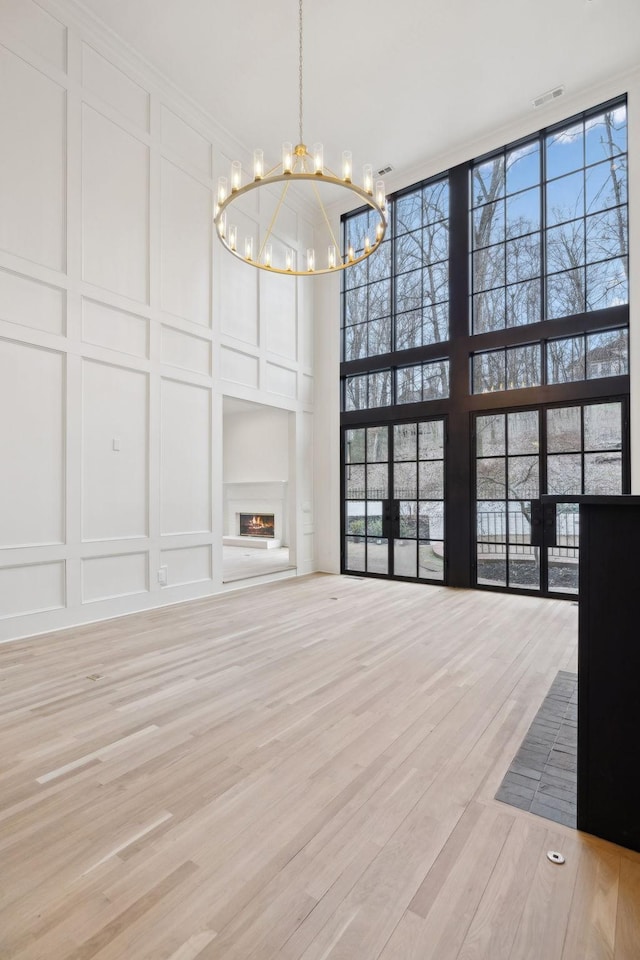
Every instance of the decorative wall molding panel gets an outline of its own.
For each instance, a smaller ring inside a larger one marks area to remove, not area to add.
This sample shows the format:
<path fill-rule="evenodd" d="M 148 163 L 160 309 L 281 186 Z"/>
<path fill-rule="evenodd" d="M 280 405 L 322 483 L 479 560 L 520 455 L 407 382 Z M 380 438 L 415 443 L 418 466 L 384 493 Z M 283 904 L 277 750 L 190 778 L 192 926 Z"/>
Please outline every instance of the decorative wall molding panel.
<path fill-rule="evenodd" d="M 167 566 L 167 587 L 171 587 L 209 581 L 212 577 L 211 548 L 210 544 L 201 546 L 162 550 L 160 555 L 161 567 Z"/>
<path fill-rule="evenodd" d="M 223 346 L 221 350 L 221 358 L 222 378 L 230 383 L 243 385 L 257 389 L 259 382 L 259 360 L 257 356 L 248 354 Z"/>
<path fill-rule="evenodd" d="M 22 614 L 37 613 L 62 608 L 65 603 L 65 575 L 64 562 L 53 562 L 0 568 L 0 619 L 17 617 Z"/>
<path fill-rule="evenodd" d="M 163 379 L 161 383 L 161 479 L 160 490 L 161 512 L 161 534 L 166 535 L 203 532 L 211 531 L 211 428 L 209 391 L 205 388 L 175 380 Z"/>
<path fill-rule="evenodd" d="M 148 553 L 133 553 L 100 557 L 87 558 L 82 561 L 82 602 L 86 603 L 148 592 Z"/>
<path fill-rule="evenodd" d="M 210 299 L 211 228 L 212 212 L 211 190 L 172 163 L 163 159 L 161 166 L 161 308 L 166 312 L 206 327 L 211 326 Z"/>
<path fill-rule="evenodd" d="M 82 538 L 86 541 L 144 538 L 148 533 L 148 456 L 147 441 L 149 429 L 148 375 L 134 370 L 85 359 L 82 363 Z"/>
<path fill-rule="evenodd" d="M 85 42 L 82 46 L 82 81 L 85 89 L 99 98 L 145 133 L 149 133 L 149 113 L 150 97 L 148 93 Z"/>
<path fill-rule="evenodd" d="M 67 29 L 63 23 L 37 3 L 20 0 L 4 0 L 0 5 L 0 35 L 7 38 L 10 46 L 12 40 L 17 46 L 22 45 L 38 59 L 62 72 L 66 72 L 67 62 Z"/>
<path fill-rule="evenodd" d="M 66 323 L 66 295 L 65 290 L 7 270 L 0 269 L 0 319 L 53 334 L 64 335 Z"/>
<path fill-rule="evenodd" d="M 104 289 L 119 294 L 139 303 L 148 303 L 149 295 L 149 147 L 85 103 L 82 118 L 82 245 L 83 279 Z"/>
<path fill-rule="evenodd" d="M 66 267 L 65 237 L 66 233 L 65 202 L 66 161 L 66 107 L 67 93 L 64 88 L 4 46 L 0 46 L 0 126 L 2 130 L 2 174 L 0 178 L 0 249 L 24 259 L 27 263 L 38 264 L 63 272 Z"/>
<path fill-rule="evenodd" d="M 63 543 L 65 538 L 64 485 L 65 473 L 64 408 L 64 386 L 65 358 L 63 354 L 29 344 L 0 339 L 0 448 L 2 452 L 2 468 L 0 472 L 0 549 Z"/>
<path fill-rule="evenodd" d="M 86 343 L 136 357 L 146 359 L 149 355 L 149 320 L 145 318 L 87 298 L 82 298 L 82 340 Z"/>

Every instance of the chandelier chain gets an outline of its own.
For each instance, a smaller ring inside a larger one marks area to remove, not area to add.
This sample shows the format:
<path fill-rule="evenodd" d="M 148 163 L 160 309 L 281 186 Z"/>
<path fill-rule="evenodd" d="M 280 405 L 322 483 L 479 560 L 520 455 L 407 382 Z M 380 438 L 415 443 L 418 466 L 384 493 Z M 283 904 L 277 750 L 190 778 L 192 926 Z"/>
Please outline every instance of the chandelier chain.
<path fill-rule="evenodd" d="M 299 142 L 301 145 L 304 141 L 303 140 L 303 0 L 299 0 Z"/>

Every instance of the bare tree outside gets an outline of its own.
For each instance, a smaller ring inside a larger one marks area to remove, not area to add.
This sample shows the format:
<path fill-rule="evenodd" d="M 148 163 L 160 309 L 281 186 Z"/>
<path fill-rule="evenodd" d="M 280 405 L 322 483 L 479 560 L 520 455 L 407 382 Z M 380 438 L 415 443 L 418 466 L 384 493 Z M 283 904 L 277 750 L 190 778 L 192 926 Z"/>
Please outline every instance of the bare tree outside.
<path fill-rule="evenodd" d="M 580 313 L 628 302 L 628 267 L 626 107 L 620 106 L 592 117 L 545 137 L 546 183 L 544 197 L 546 212 L 545 251 L 546 307 L 541 302 L 542 253 L 540 163 L 539 144 L 536 140 L 476 165 L 473 170 L 473 330 L 477 333 Z M 478 361 L 474 389 L 478 393 L 540 383 L 539 356 L 532 350 L 527 358 L 523 353 L 518 358 L 519 377 L 510 376 L 499 356 Z M 592 345 L 584 343 L 573 345 L 579 353 L 566 361 L 558 356 L 559 348 L 553 347 L 552 382 L 559 382 L 564 365 L 570 364 L 573 380 L 580 365 L 580 353 Z M 619 345 L 612 343 L 612 364 Z"/>

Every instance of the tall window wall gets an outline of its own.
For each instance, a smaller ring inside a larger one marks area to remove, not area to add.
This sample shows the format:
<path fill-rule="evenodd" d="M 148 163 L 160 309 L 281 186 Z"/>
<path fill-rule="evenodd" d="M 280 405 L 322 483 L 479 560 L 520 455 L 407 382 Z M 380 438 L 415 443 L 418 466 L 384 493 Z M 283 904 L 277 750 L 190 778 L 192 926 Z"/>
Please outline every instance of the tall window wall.
<path fill-rule="evenodd" d="M 483 497 L 483 479 L 476 476 L 481 453 L 473 445 L 479 415 L 529 409 L 537 422 L 547 423 L 546 406 L 614 399 L 622 404 L 621 453 L 627 432 L 628 331 L 627 111 L 624 99 L 601 106 L 402 191 L 390 198 L 390 230 L 379 252 L 344 274 L 342 321 L 343 342 L 342 387 L 344 429 L 437 417 L 446 418 L 446 580 L 459 585 L 487 582 L 478 572 L 476 491 Z M 355 250 L 361 250 L 373 227 L 366 209 L 343 217 L 343 227 Z M 625 465 L 612 483 L 612 494 L 629 487 Z M 513 565 L 515 582 L 527 580 L 526 571 Z M 526 556 L 526 531 L 521 522 L 521 556 Z M 505 570 L 512 562 L 505 552 Z"/>

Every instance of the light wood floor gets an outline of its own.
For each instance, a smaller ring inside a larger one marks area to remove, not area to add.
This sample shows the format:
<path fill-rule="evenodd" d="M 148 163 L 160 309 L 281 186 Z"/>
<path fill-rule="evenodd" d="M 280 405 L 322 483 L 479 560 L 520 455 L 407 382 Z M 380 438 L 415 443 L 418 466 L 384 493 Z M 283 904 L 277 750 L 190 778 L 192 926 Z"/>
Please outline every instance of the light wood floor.
<path fill-rule="evenodd" d="M 0 958 L 6 960 L 410 960 L 637 960 L 640 956 L 640 856 L 496 802 L 493 795 L 557 670 L 575 668 L 577 609 L 571 603 L 353 578 L 318 576 L 269 585 L 0 647 Z M 567 864 L 555 867 L 544 856 L 549 848 L 562 851 Z"/>

